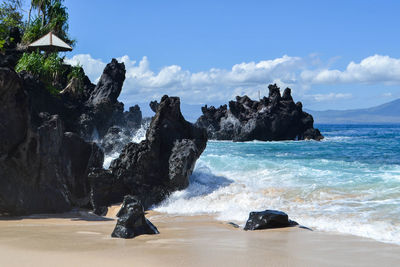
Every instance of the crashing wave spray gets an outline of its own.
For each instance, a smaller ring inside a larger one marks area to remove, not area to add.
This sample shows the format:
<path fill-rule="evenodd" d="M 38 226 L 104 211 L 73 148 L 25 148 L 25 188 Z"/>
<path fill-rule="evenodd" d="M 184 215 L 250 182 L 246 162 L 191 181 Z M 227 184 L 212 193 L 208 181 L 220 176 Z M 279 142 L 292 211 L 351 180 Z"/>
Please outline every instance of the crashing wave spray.
<path fill-rule="evenodd" d="M 142 121 L 141 126 L 139 129 L 132 131 L 132 137 L 130 138 L 130 142 L 138 143 L 146 139 L 146 132 L 149 127 L 151 120 L 150 118 L 144 118 Z M 113 159 L 114 160 L 115 159 L 120 155 L 121 151 L 113 151 L 104 155 L 104 159 L 103 168 L 107 169 L 110 165 Z M 124 144 L 125 146 L 128 142 Z"/>

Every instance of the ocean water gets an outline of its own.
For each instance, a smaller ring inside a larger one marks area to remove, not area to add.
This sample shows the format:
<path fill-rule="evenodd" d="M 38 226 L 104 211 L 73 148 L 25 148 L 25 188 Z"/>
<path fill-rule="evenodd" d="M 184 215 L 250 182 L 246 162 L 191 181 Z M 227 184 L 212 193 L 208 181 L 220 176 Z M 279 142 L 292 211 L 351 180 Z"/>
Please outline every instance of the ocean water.
<path fill-rule="evenodd" d="M 174 214 L 213 214 L 218 220 L 231 221 L 244 225 L 250 211 L 277 209 L 288 213 L 289 217 L 302 225 L 318 230 L 356 235 L 375 239 L 380 241 L 400 244 L 400 125 L 382 126 L 373 126 L 319 125 L 318 127 L 326 138 L 322 141 L 247 142 L 241 143 L 222 141 L 210 141 L 202 155 L 197 162 L 188 188 L 174 193 L 154 210 Z"/>

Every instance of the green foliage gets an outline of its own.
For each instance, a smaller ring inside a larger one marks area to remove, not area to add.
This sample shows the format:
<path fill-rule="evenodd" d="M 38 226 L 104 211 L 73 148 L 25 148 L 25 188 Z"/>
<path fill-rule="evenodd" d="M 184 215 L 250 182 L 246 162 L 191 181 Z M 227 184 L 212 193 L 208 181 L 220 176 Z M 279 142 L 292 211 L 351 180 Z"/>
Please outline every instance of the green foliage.
<path fill-rule="evenodd" d="M 59 57 L 57 53 L 52 53 L 47 57 L 45 58 L 43 67 L 45 76 L 45 79 L 50 83 L 51 83 L 59 77 L 64 74 L 65 70 L 65 68 L 63 62 L 63 58 Z"/>
<path fill-rule="evenodd" d="M 31 2 L 32 8 L 39 10 L 38 11 L 37 17 L 30 21 L 23 37 L 23 43 L 28 44 L 36 40 L 51 31 L 67 43 L 72 46 L 74 45 L 76 41 L 70 38 L 68 34 L 69 25 L 68 24 L 68 17 L 67 8 L 62 4 L 63 0 L 34 0 Z"/>
<path fill-rule="evenodd" d="M 23 29 L 24 24 L 22 20 L 23 16 L 21 9 L 21 0 L 4 0 L 2 4 L 1 2 L 0 9 L 0 43 L 4 44 L 5 40 L 8 36 L 11 28 L 14 27 L 18 27 L 21 29 Z"/>
<path fill-rule="evenodd" d="M 40 18 L 36 18 L 31 22 L 25 30 L 25 32 L 22 38 L 22 42 L 25 44 L 29 44 L 34 41 L 38 39 L 47 33 L 43 27 L 42 29 Z"/>
<path fill-rule="evenodd" d="M 76 78 L 82 81 L 84 79 L 85 75 L 84 71 L 81 64 L 80 66 L 79 62 L 76 66 L 72 66 L 71 70 L 67 77 L 69 81 L 70 80 L 73 78 Z"/>
<path fill-rule="evenodd" d="M 45 60 L 43 55 L 38 52 L 35 52 L 31 53 L 24 53 L 23 55 L 18 62 L 18 63 L 14 69 L 18 72 L 24 71 L 24 70 L 29 72 L 35 75 L 40 77 L 44 77 L 45 76 L 44 69 L 44 62 Z"/>
<path fill-rule="evenodd" d="M 0 39 L 0 51 L 3 51 L 5 42 L 7 41 L 3 40 Z"/>
<path fill-rule="evenodd" d="M 48 55 L 37 52 L 31 53 L 24 53 L 17 65 L 15 69 L 18 72 L 27 71 L 37 76 L 46 86 L 50 93 L 56 94 L 60 91 L 55 88 L 53 84 L 59 77 L 65 73 L 66 69 L 65 65 L 63 63 L 63 58 L 59 57 L 57 53 L 53 53 Z"/>

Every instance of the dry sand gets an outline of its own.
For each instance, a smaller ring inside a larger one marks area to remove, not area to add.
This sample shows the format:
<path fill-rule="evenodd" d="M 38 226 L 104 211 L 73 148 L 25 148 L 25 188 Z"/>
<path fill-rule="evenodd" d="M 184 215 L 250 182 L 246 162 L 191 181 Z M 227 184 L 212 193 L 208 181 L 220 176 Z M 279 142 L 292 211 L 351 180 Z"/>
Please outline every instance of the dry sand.
<path fill-rule="evenodd" d="M 211 216 L 174 216 L 151 212 L 147 216 L 160 231 L 160 235 L 147 235 L 128 240 L 111 238 L 110 235 L 116 223 L 114 219 L 91 216 L 83 212 L 72 212 L 67 214 L 34 216 L 19 218 L 0 219 L 0 266 L 400 266 L 400 246 L 382 243 L 358 237 L 310 231 L 296 227 L 290 228 L 259 231 L 243 231 L 225 223 L 216 221 Z M 118 208 L 113 208 L 107 215 L 111 217 L 115 215 Z"/>

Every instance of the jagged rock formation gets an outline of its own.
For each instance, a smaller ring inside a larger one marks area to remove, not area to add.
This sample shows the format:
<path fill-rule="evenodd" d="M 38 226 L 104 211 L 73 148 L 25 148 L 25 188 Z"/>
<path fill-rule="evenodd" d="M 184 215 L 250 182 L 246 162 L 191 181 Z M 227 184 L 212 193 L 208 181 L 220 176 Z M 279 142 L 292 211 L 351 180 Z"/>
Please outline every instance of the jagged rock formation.
<path fill-rule="evenodd" d="M 117 128 L 121 128 L 125 132 L 140 124 L 141 118 L 141 112 L 138 106 L 133 107 L 128 111 L 124 112 L 123 104 L 117 101 L 125 76 L 125 66 L 114 59 L 107 66 L 97 86 L 93 85 L 86 76 L 81 80 L 72 80 L 67 84 L 67 73 L 53 82 L 53 86 L 63 90 L 57 95 L 50 93 L 38 78 L 27 72 L 15 73 L 11 66 L 0 69 L 0 214 L 11 214 L 15 215 L 47 212 L 59 212 L 66 211 L 73 207 L 90 207 L 90 199 L 91 185 L 88 175 L 90 169 L 102 167 L 104 159 L 103 151 L 92 140 L 93 132 L 98 132 L 98 137 L 102 137 L 108 132 L 112 133 Z M 123 149 L 121 144 L 117 149 Z"/>
<path fill-rule="evenodd" d="M 152 111 L 156 113 L 159 105 L 160 104 L 156 101 L 151 101 L 149 104 L 150 107 Z"/>
<path fill-rule="evenodd" d="M 260 212 L 250 212 L 249 217 L 243 230 L 257 230 L 264 229 L 277 228 L 288 227 L 298 225 L 298 223 L 289 219 L 287 214 L 281 211 L 273 210 L 267 210 Z"/>
<path fill-rule="evenodd" d="M 279 87 L 276 84 L 268 86 L 269 90 L 269 97 L 265 97 L 259 101 L 255 101 L 246 96 L 241 97 L 237 96 L 235 101 L 229 101 L 229 110 L 226 104 L 218 108 L 212 107 L 202 107 L 203 115 L 196 121 L 196 126 L 206 129 L 210 139 L 242 141 L 261 140 L 261 141 L 298 140 L 310 139 L 321 140 L 323 137 L 319 131 L 313 127 L 313 119 L 311 115 L 303 111 L 301 102 L 294 103 L 291 94 L 291 89 L 286 88 L 281 96 Z"/>
<path fill-rule="evenodd" d="M 113 237 L 129 239 L 127 238 L 133 238 L 140 235 L 147 234 L 159 234 L 159 232 L 155 226 L 147 219 L 145 217 L 144 209 L 142 205 L 139 200 L 135 196 L 128 195 L 124 197 L 122 206 L 120 210 L 117 215 L 118 219 L 116 226 L 111 235 Z"/>
<path fill-rule="evenodd" d="M 139 106 L 137 105 L 130 107 L 129 110 L 124 112 L 124 118 L 128 129 L 136 129 L 141 127 L 142 119 L 142 114 Z"/>
<path fill-rule="evenodd" d="M 90 168 L 101 167 L 103 162 L 103 153 L 96 144 L 86 142 L 76 134 L 65 131 L 65 126 L 59 115 L 51 115 L 45 112 L 35 113 L 36 100 L 31 97 L 32 90 L 40 90 L 40 88 L 26 86 L 24 75 L 20 76 L 9 68 L 0 68 L 0 214 L 25 214 L 47 212 L 60 212 L 68 210 L 73 206 L 84 206 L 89 204 L 89 194 L 90 188 L 87 176 Z"/>
<path fill-rule="evenodd" d="M 182 189 L 188 186 L 188 179 L 192 172 L 196 161 L 206 147 L 207 138 L 206 131 L 193 125 L 185 120 L 180 111 L 180 98 L 164 96 L 161 101 L 146 133 L 146 139 L 140 143 L 130 143 L 126 145 L 119 157 L 112 162 L 109 171 L 103 170 L 95 170 L 90 176 L 93 183 L 93 195 L 98 199 L 108 200 L 105 206 L 113 203 L 119 194 L 119 202 L 125 194 L 136 195 L 144 206 L 146 208 L 161 201 L 173 191 Z M 103 210 L 102 205 L 97 203 L 96 199 L 92 199 L 92 203 L 99 211 Z M 108 190 L 109 192 L 100 197 L 99 194 Z"/>
<path fill-rule="evenodd" d="M 111 63 L 107 64 L 98 83 L 91 93 L 86 103 L 87 110 L 82 114 L 80 122 L 81 125 L 82 135 L 88 138 L 96 131 L 99 138 L 102 138 L 110 127 L 114 125 L 124 125 L 124 114 L 123 116 L 124 107 L 123 103 L 116 101 L 122 89 L 122 86 L 125 79 L 125 67 L 123 63 L 118 63 L 116 59 L 112 59 Z"/>

